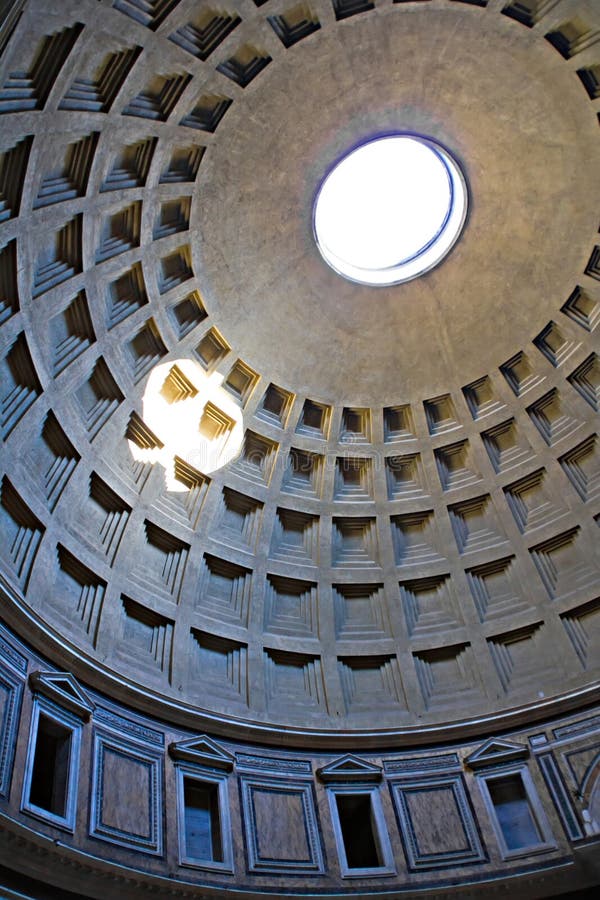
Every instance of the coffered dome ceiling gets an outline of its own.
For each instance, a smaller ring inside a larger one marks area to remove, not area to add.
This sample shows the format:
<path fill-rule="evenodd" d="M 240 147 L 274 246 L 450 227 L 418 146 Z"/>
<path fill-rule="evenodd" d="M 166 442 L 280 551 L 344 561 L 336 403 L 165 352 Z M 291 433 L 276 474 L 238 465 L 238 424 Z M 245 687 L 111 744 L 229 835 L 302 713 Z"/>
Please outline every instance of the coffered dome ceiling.
<path fill-rule="evenodd" d="M 438 730 L 541 715 L 592 698 L 600 649 L 600 452 L 598 439 L 600 286 L 599 184 L 600 8 L 593 0 L 422 0 L 418 2 L 117 0 L 29 1 L 15 20 L 0 61 L 1 526 L 6 618 L 56 661 L 86 681 L 136 705 L 230 734 L 318 736 L 325 742 L 385 733 L 390 741 L 427 739 Z M 323 262 L 312 235 L 313 198 L 330 167 L 355 144 L 389 131 L 421 134 L 448 148 L 466 173 L 470 212 L 460 240 L 438 267 L 407 284 L 377 288 L 346 282 Z M 229 462 L 234 434 L 244 435 L 240 454 Z M 208 465 L 207 441 L 220 457 Z"/>

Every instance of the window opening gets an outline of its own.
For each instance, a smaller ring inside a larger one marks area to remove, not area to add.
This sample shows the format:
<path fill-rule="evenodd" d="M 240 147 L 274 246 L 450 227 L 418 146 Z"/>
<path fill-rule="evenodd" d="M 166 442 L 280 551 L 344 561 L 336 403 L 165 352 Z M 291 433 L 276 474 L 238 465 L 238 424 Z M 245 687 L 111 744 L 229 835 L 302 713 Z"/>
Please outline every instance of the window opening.
<path fill-rule="evenodd" d="M 61 818 L 65 818 L 67 814 L 67 805 L 70 761 L 73 733 L 70 729 L 40 712 L 38 724 L 29 795 L 29 803 Z"/>
<path fill-rule="evenodd" d="M 371 798 L 370 794 L 336 794 L 336 802 L 348 869 L 376 868 L 382 864 L 375 836 Z"/>
<path fill-rule="evenodd" d="M 199 860 L 207 860 L 215 862 L 223 862 L 223 852 L 221 834 L 221 824 L 219 808 L 219 785 L 184 777 L 184 816 L 186 857 Z"/>
<path fill-rule="evenodd" d="M 498 822 L 508 850 L 515 850 L 541 843 L 542 836 L 532 813 L 522 779 L 517 773 L 488 781 L 488 788 Z"/>

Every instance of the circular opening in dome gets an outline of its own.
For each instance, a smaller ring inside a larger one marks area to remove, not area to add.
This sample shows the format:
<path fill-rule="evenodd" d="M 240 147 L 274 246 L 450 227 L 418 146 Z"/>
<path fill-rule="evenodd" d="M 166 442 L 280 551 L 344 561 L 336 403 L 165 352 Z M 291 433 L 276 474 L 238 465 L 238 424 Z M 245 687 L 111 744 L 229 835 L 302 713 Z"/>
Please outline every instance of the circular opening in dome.
<path fill-rule="evenodd" d="M 412 280 L 437 265 L 453 247 L 463 227 L 467 209 L 467 191 L 465 179 L 456 162 L 445 149 L 430 139 L 407 134 L 398 134 L 375 139 L 361 145 L 342 158 L 323 181 L 314 202 L 313 225 L 316 243 L 325 261 L 338 273 L 350 280 L 369 285 L 390 285 Z"/>

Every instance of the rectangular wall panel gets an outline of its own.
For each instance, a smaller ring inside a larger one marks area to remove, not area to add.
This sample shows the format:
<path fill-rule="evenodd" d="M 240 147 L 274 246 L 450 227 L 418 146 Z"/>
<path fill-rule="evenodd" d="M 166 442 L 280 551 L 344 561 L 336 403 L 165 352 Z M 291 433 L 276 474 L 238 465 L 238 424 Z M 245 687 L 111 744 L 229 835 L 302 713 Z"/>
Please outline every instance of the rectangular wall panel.
<path fill-rule="evenodd" d="M 0 663 L 0 797 L 8 797 L 12 775 L 12 771 L 23 689 L 23 685 L 21 681 Z"/>
<path fill-rule="evenodd" d="M 90 835 L 118 845 L 158 855 L 162 853 L 162 824 L 163 818 L 162 801 L 163 755 L 146 748 L 120 740 L 114 736 L 97 732 L 94 739 L 94 749 L 91 806 L 90 815 Z"/>
<path fill-rule="evenodd" d="M 265 778 L 244 776 L 240 780 L 242 796 L 244 826 L 250 872 L 256 872 L 318 874 L 324 871 L 322 851 L 312 784 L 307 781 L 278 780 Z"/>
<path fill-rule="evenodd" d="M 462 778 L 459 774 L 440 777 L 391 783 L 391 788 L 405 848 L 409 869 L 416 870 L 470 864 L 483 862 L 486 858 Z"/>
<path fill-rule="evenodd" d="M 23 680 L 27 671 L 27 659 L 0 635 L 0 797 L 8 797 L 10 788 L 23 691 Z"/>

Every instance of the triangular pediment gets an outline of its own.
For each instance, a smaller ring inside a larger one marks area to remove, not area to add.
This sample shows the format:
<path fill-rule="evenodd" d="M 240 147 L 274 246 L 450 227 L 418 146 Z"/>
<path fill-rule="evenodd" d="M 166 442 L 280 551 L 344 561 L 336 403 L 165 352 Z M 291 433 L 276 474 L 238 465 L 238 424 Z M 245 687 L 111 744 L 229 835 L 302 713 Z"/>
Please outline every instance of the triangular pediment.
<path fill-rule="evenodd" d="M 228 771 L 232 770 L 236 758 L 206 735 L 201 735 L 192 738 L 169 744 L 169 753 L 173 758 Z"/>
<path fill-rule="evenodd" d="M 382 777 L 382 771 L 381 767 L 348 754 L 317 770 L 317 775 L 322 781 L 351 782 L 362 782 L 379 781 Z"/>
<path fill-rule="evenodd" d="M 476 768 L 496 764 L 503 763 L 526 758 L 529 754 L 529 750 L 527 746 L 510 741 L 499 739 L 491 738 L 482 745 L 465 759 L 465 765 L 471 768 Z"/>
<path fill-rule="evenodd" d="M 88 720 L 96 706 L 80 686 L 74 676 L 69 673 L 59 673 L 35 671 L 29 676 L 29 682 L 33 691 L 43 694 L 59 705 L 71 711 L 84 720 Z"/>

